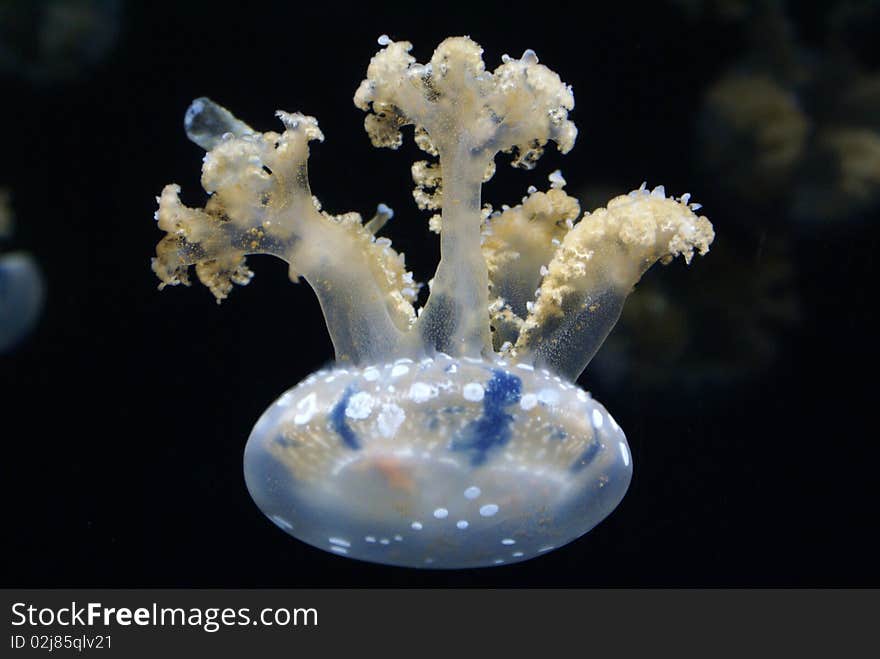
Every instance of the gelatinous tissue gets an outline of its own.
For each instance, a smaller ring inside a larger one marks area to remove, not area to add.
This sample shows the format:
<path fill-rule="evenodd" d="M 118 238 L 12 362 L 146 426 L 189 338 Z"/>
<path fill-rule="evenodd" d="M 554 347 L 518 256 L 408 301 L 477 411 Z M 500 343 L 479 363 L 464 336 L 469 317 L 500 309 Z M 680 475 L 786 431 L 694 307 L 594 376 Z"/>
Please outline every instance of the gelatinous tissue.
<path fill-rule="evenodd" d="M 189 283 L 189 266 L 219 301 L 254 276 L 244 259 L 251 254 L 273 254 L 289 263 L 291 280 L 305 279 L 318 296 L 336 354 L 336 362 L 285 392 L 257 421 L 246 446 L 244 464 L 247 487 L 260 509 L 280 528 L 315 547 L 353 558 L 403 566 L 450 568 L 499 565 L 529 559 L 578 538 L 607 516 L 623 498 L 631 478 L 632 460 L 623 431 L 604 407 L 574 383 L 615 323 L 628 293 L 651 264 L 706 253 L 715 233 L 688 195 L 677 198 L 643 186 L 582 217 L 578 201 L 567 194 L 562 174 L 554 171 L 545 190 L 530 187 L 520 204 L 495 210 L 481 199 L 481 185 L 494 174 L 496 153 L 511 153 L 513 166 L 531 170 L 550 141 L 564 154 L 574 146 L 577 130 L 567 114 L 575 106 L 572 90 L 530 50 L 487 71 L 480 46 L 467 37 L 445 39 L 425 65 L 410 56 L 411 43 L 383 38 L 353 101 L 366 115 L 364 126 L 375 147 L 398 148 L 403 127 L 413 125 L 415 142 L 429 157 L 412 165 L 417 206 L 433 212 L 427 228 L 440 234 L 441 257 L 424 306 L 416 308 L 420 287 L 387 237 L 376 237 L 393 214 L 384 204 L 367 223 L 356 213 L 331 214 L 313 195 L 306 170 L 310 142 L 324 139 L 315 117 L 280 111 L 281 132 L 258 132 L 206 97 L 195 100 L 184 119 L 189 138 L 206 150 L 201 182 L 209 197 L 203 209 L 183 206 L 176 184 L 163 188 L 156 217 L 164 236 L 152 266 L 163 286 Z"/>

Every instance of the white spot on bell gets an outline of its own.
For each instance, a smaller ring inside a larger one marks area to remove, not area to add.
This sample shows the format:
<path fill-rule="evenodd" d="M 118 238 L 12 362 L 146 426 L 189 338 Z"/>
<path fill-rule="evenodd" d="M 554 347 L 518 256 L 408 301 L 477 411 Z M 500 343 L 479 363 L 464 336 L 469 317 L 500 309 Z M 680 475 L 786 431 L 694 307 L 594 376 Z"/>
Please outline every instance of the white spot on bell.
<path fill-rule="evenodd" d="M 300 401 L 296 406 L 297 413 L 294 417 L 294 424 L 301 425 L 307 423 L 315 414 L 317 407 L 317 397 L 315 392 L 312 392 Z"/>
<path fill-rule="evenodd" d="M 528 411 L 535 407 L 537 403 L 537 395 L 530 393 L 523 396 L 520 401 L 520 407 L 524 410 Z"/>
<path fill-rule="evenodd" d="M 409 396 L 415 403 L 422 403 L 437 395 L 437 389 L 423 382 L 416 382 L 410 387 Z"/>
<path fill-rule="evenodd" d="M 377 423 L 380 434 L 387 438 L 393 437 L 405 419 L 405 413 L 403 409 L 394 403 L 391 403 L 383 405 L 377 419 Z"/>
<path fill-rule="evenodd" d="M 352 395 L 349 400 L 345 410 L 345 416 L 355 420 L 367 418 L 371 413 L 376 401 L 373 396 L 366 392 L 359 392 Z"/>
<path fill-rule="evenodd" d="M 479 402 L 484 398 L 485 390 L 481 384 L 474 382 L 470 382 L 463 387 L 463 395 L 466 400 L 474 402 Z"/>

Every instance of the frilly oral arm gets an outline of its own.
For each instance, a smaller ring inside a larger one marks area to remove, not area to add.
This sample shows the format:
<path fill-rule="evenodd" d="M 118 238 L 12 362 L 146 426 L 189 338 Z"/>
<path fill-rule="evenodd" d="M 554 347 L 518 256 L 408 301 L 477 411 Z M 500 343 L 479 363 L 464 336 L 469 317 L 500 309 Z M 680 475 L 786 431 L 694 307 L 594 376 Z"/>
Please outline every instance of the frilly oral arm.
<path fill-rule="evenodd" d="M 425 151 L 439 156 L 439 168 L 422 165 L 414 169 L 418 203 L 426 209 L 441 206 L 441 255 L 430 296 L 417 325 L 427 344 L 455 355 L 477 355 L 491 351 L 488 306 L 489 283 L 486 263 L 480 250 L 481 210 L 481 186 L 494 172 L 494 155 L 500 151 L 517 151 L 513 165 L 530 168 L 548 140 L 554 140 L 563 153 L 572 147 L 577 132 L 566 113 L 574 106 L 571 91 L 528 50 L 520 60 L 508 58 L 493 74 L 484 69 L 481 47 L 465 36 L 447 39 L 438 46 L 428 64 L 418 64 L 409 53 L 412 44 L 382 39 L 386 46 L 372 59 L 366 76 L 353 99 L 359 108 L 373 112 L 365 118 L 365 127 L 374 145 L 396 148 L 401 144 L 400 127 L 415 124 L 417 144 Z M 424 191 L 430 187 L 440 192 L 432 196 Z"/>
<path fill-rule="evenodd" d="M 376 239 L 373 233 L 390 215 L 390 209 L 380 207 L 378 222 L 367 229 L 356 212 L 335 216 L 322 212 L 310 189 L 307 171 L 308 141 L 324 139 L 314 118 L 295 113 L 277 112 L 285 127 L 284 133 L 258 133 L 210 100 L 201 97 L 187 111 L 186 127 L 189 137 L 198 144 L 210 147 L 203 162 L 202 185 L 211 196 L 203 209 L 188 208 L 180 202 L 178 185 L 167 185 L 158 200 L 157 222 L 167 234 L 159 244 L 152 268 L 164 285 L 188 284 L 188 267 L 195 264 L 197 276 L 221 302 L 235 284 L 247 284 L 253 275 L 244 263 L 246 254 L 270 254 L 289 262 L 292 280 L 303 276 L 317 292 L 339 361 L 370 361 L 396 350 L 414 319 L 413 304 L 418 288 L 404 268 L 403 256 L 396 253 L 387 239 Z"/>
<path fill-rule="evenodd" d="M 550 263 L 514 349 L 515 358 L 549 369 L 572 380 L 576 379 L 599 348 L 618 319 L 625 299 L 645 271 L 658 260 L 665 264 L 680 254 L 689 264 L 695 251 L 702 255 L 708 252 L 715 233 L 707 218 L 694 214 L 699 204 L 689 204 L 689 194 L 677 199 L 666 196 L 662 186 L 649 191 L 643 188 L 611 200 L 606 206 L 586 216 L 567 233 Z"/>
<path fill-rule="evenodd" d="M 506 343 L 514 344 L 533 303 L 536 291 L 549 263 L 562 239 L 580 213 L 580 207 L 576 199 L 567 195 L 561 187 L 542 192 L 530 187 L 530 193 L 521 204 L 492 215 L 485 224 L 482 248 L 488 266 L 490 285 L 490 314 L 493 330 L 493 340 L 496 351 Z"/>

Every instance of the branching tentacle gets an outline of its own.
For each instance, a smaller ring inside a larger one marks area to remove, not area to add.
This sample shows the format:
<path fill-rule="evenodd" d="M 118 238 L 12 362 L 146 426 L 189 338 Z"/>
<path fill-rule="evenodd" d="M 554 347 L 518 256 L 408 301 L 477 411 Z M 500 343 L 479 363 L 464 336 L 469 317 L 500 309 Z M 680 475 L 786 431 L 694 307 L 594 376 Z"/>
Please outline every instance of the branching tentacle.
<path fill-rule="evenodd" d="M 194 264 L 199 278 L 221 302 L 236 284 L 247 284 L 253 275 L 244 262 L 247 254 L 270 254 L 289 262 L 292 280 L 302 275 L 317 292 L 339 360 L 357 362 L 376 359 L 401 347 L 403 335 L 415 319 L 412 303 L 419 289 L 404 266 L 403 256 L 392 250 L 389 239 L 375 239 L 378 223 L 366 228 L 356 212 L 335 216 L 322 212 L 310 189 L 307 171 L 308 141 L 324 139 L 314 118 L 299 114 L 277 113 L 285 126 L 284 133 L 256 133 L 219 106 L 204 98 L 196 100 L 187 113 L 187 128 L 196 142 L 210 147 L 203 165 L 202 185 L 211 196 L 203 209 L 191 209 L 180 203 L 178 186 L 170 185 L 163 189 L 156 218 L 167 235 L 159 244 L 152 268 L 164 285 L 189 284 L 187 269 Z M 386 220 L 391 216 L 387 208 L 379 213 Z"/>

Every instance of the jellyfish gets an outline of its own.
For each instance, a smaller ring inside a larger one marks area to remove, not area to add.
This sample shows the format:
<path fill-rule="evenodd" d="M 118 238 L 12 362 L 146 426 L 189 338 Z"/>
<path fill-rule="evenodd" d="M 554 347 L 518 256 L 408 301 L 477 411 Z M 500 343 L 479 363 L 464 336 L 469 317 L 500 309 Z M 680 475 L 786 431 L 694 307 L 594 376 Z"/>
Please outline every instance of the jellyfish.
<path fill-rule="evenodd" d="M 30 332 L 36 324 L 42 309 L 45 293 L 43 278 L 39 267 L 31 254 L 24 251 L 15 251 L 0 255 L 0 353 L 6 352 L 17 346 Z M 9 191 L 0 188 L 0 240 L 9 237 L 12 233 L 13 223 Z"/>
<path fill-rule="evenodd" d="M 630 482 L 633 462 L 623 431 L 607 410 L 574 383 L 617 320 L 628 292 L 654 262 L 706 253 L 714 237 L 712 226 L 686 194 L 679 198 L 642 186 L 584 217 L 557 170 L 543 191 L 531 186 L 519 204 L 495 210 L 481 200 L 481 185 L 493 176 L 498 152 L 511 153 L 513 166 L 531 170 L 550 141 L 564 154 L 573 147 L 577 131 L 567 113 L 574 107 L 573 91 L 530 50 L 487 71 L 480 46 L 467 37 L 446 38 L 425 65 L 410 56 L 411 44 L 383 36 L 353 102 L 366 113 L 364 125 L 373 146 L 396 149 L 402 142 L 401 128 L 412 125 L 415 142 L 431 158 L 412 165 L 416 205 L 433 213 L 428 227 L 440 234 L 441 257 L 424 304 L 416 311 L 420 286 L 388 238 L 376 236 L 394 215 L 383 203 L 367 223 L 356 213 L 330 214 L 312 193 L 307 170 L 309 143 L 324 138 L 314 117 L 278 110 L 283 132 L 258 132 L 207 97 L 194 100 L 183 121 L 189 138 L 206 150 L 201 182 L 209 197 L 203 209 L 183 206 L 178 185 L 166 185 L 158 199 L 157 224 L 165 233 L 151 267 L 164 286 L 190 283 L 189 266 L 219 301 L 254 277 L 244 258 L 251 254 L 271 254 L 288 262 L 291 280 L 306 279 L 318 297 L 335 352 L 335 362 L 283 393 L 256 422 L 243 454 L 246 486 L 258 507 L 276 525 L 299 540 L 341 556 L 392 565 L 428 568 L 464 568 L 508 564 L 536 557 L 584 535 L 618 506 Z"/>

